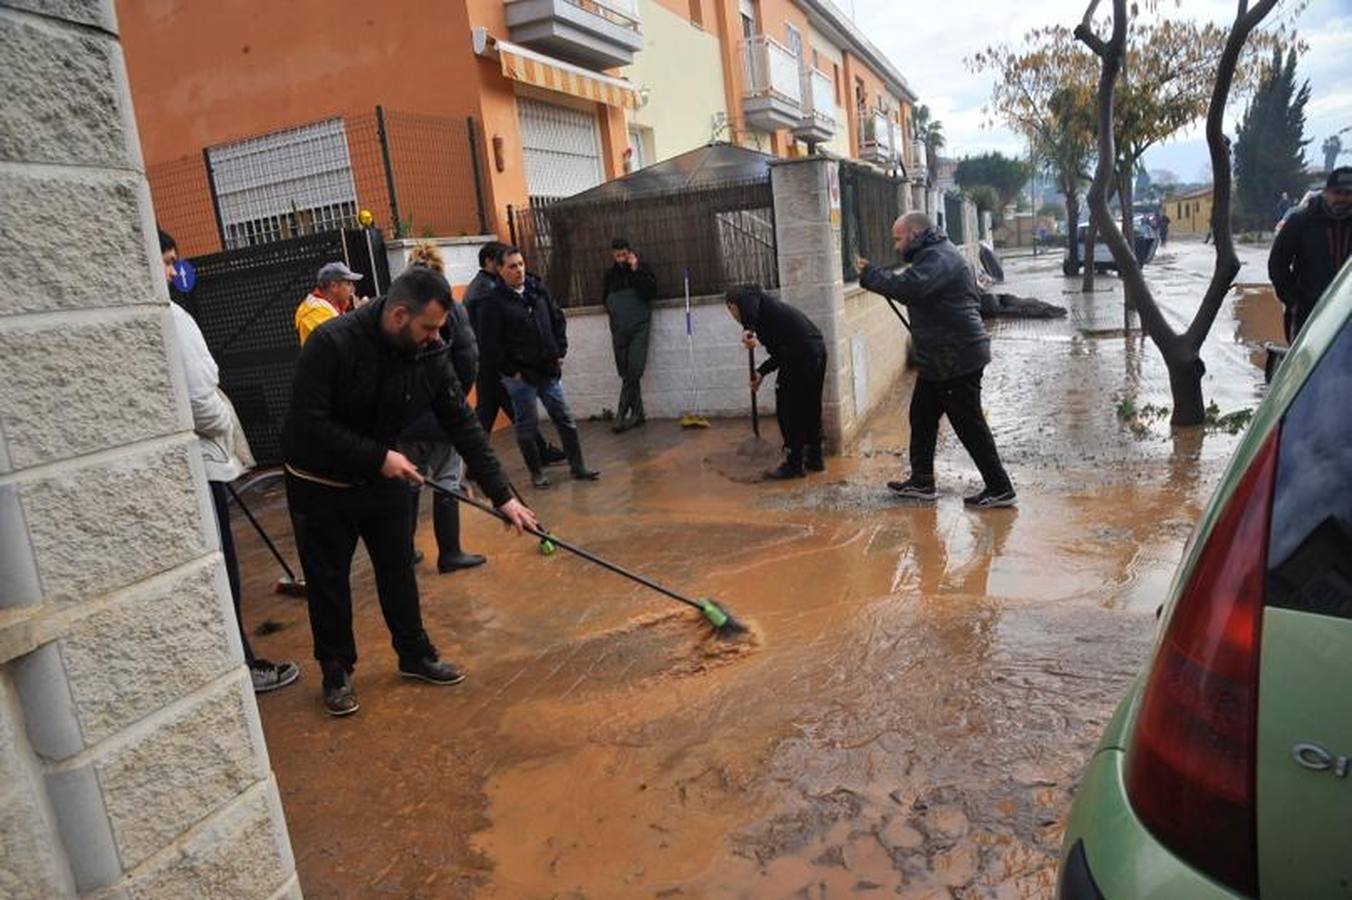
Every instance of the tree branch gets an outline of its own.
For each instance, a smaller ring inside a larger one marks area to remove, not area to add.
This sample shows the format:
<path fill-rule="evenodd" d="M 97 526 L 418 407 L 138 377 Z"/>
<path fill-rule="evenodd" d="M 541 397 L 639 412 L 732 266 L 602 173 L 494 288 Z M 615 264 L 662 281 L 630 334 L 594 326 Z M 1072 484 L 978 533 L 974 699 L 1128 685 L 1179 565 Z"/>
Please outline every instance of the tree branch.
<path fill-rule="evenodd" d="M 1107 53 L 1107 44 L 1095 34 L 1092 21 L 1100 0 L 1091 0 L 1081 21 L 1076 27 L 1073 33 L 1075 37 L 1087 46 L 1097 56 L 1101 58 Z"/>

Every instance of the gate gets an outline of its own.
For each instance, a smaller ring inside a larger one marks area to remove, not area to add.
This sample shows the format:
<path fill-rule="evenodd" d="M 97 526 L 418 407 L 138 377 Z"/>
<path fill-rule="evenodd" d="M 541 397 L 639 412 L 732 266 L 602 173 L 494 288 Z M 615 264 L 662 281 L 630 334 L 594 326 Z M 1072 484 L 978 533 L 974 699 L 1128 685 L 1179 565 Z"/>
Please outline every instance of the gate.
<path fill-rule="evenodd" d="M 358 296 L 375 296 L 387 290 L 390 278 L 383 238 L 377 229 L 348 229 L 321 233 L 193 258 L 198 278 L 193 292 L 180 298 L 185 309 L 195 318 L 219 367 L 221 387 L 237 410 L 259 467 L 281 464 L 280 431 L 290 403 L 293 377 L 300 349 L 294 323 L 295 308 L 314 286 L 317 272 L 324 263 L 341 260 L 366 277 L 357 286 Z"/>

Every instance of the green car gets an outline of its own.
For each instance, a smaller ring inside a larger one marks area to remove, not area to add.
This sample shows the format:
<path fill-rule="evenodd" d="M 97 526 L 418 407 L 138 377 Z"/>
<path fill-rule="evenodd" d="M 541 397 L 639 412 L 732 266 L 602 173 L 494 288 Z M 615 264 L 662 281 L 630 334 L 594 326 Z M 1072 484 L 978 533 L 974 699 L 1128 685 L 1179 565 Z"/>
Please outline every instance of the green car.
<path fill-rule="evenodd" d="M 1352 268 L 1350 263 L 1330 286 L 1273 379 L 1269 391 L 1194 532 L 1170 591 L 1151 664 L 1121 703 L 1083 777 L 1067 826 L 1057 884 L 1061 900 L 1203 900 L 1245 897 L 1306 899 L 1352 898 L 1352 530 Z"/>

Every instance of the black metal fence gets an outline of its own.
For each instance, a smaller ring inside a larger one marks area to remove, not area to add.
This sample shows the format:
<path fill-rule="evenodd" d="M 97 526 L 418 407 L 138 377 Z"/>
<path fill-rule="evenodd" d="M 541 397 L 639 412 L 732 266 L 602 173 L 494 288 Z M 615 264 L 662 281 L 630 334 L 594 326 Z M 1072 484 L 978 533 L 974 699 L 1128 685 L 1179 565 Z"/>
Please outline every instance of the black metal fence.
<path fill-rule="evenodd" d="M 196 289 L 179 299 L 196 320 L 220 369 L 221 387 L 236 408 L 255 456 L 262 467 L 281 463 L 280 432 L 289 404 L 299 346 L 294 321 L 295 309 L 314 285 L 317 270 L 326 262 L 341 260 L 367 277 L 357 286 L 359 295 L 374 296 L 389 287 L 389 271 L 383 239 L 380 232 L 371 229 L 331 231 L 193 258 L 197 273 Z"/>
<path fill-rule="evenodd" d="M 961 245 L 967 242 L 966 227 L 963 212 L 963 203 L 962 196 L 957 193 L 944 193 L 944 218 L 943 227 L 950 241 L 956 245 Z"/>
<path fill-rule="evenodd" d="M 856 257 L 862 257 L 880 265 L 898 266 L 902 263 L 891 236 L 892 225 L 902 213 L 901 192 L 904 181 L 878 172 L 871 168 L 840 160 L 842 267 L 846 282 L 857 280 Z"/>
<path fill-rule="evenodd" d="M 529 208 L 508 208 L 512 241 L 523 249 L 529 270 L 542 277 L 561 305 L 573 307 L 603 303 L 603 276 L 612 263 L 610 246 L 615 237 L 627 237 L 642 261 L 652 268 L 657 280 L 659 298 L 681 297 L 687 272 L 692 296 L 718 294 L 737 284 L 758 283 L 769 289 L 779 285 L 772 189 L 768 178 L 673 194 L 591 202 L 566 200 Z"/>
<path fill-rule="evenodd" d="M 361 210 L 370 211 L 374 225 L 390 238 L 482 234 L 487 230 L 484 186 L 485 160 L 476 120 L 391 111 L 379 106 L 373 111 L 244 138 L 146 168 L 158 223 L 174 235 L 182 253 L 190 256 L 246 246 L 254 246 L 335 229 L 359 227 Z M 250 170 L 274 172 L 256 191 L 269 199 L 248 204 L 250 212 L 232 212 L 220 167 L 212 158 L 256 139 L 262 142 L 249 161 Z M 336 121 L 341 121 L 337 156 L 332 141 L 296 139 L 269 148 L 267 139 Z M 319 204 L 303 189 L 325 179 L 327 200 Z"/>

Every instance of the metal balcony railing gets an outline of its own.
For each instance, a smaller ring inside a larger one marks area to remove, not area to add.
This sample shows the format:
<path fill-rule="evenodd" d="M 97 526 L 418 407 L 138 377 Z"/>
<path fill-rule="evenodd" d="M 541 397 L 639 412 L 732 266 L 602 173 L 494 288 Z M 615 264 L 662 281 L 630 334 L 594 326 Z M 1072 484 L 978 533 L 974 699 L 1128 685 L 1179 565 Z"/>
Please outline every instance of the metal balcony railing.
<path fill-rule="evenodd" d="M 615 25 L 634 31 L 640 31 L 640 21 L 637 4 L 637 0 L 565 0 L 571 5 L 598 16 Z"/>
<path fill-rule="evenodd" d="M 867 112 L 864 117 L 864 138 L 861 146 L 862 156 L 872 161 L 887 163 L 897 159 L 897 151 L 894 133 L 894 124 L 883 111 L 874 109 Z"/>
<path fill-rule="evenodd" d="M 820 70 L 810 68 L 803 71 L 804 116 L 820 123 L 834 128 L 836 117 L 835 90 L 831 77 Z"/>
<path fill-rule="evenodd" d="M 744 84 L 744 98 L 766 98 L 773 97 L 784 100 L 801 107 L 803 102 L 803 87 L 799 72 L 798 60 L 788 49 L 773 39 L 763 35 L 748 39 L 743 44 Z"/>

